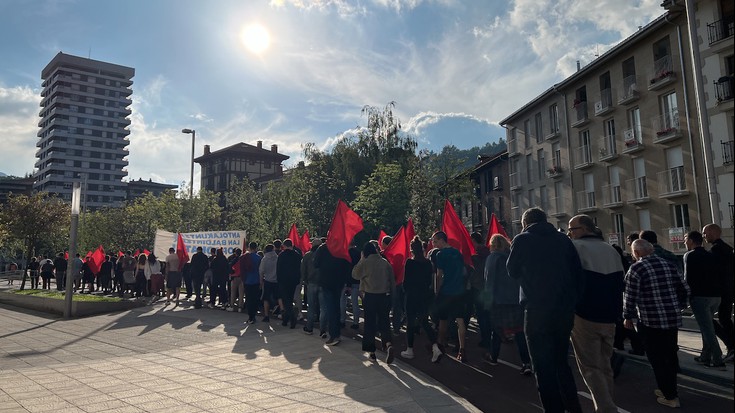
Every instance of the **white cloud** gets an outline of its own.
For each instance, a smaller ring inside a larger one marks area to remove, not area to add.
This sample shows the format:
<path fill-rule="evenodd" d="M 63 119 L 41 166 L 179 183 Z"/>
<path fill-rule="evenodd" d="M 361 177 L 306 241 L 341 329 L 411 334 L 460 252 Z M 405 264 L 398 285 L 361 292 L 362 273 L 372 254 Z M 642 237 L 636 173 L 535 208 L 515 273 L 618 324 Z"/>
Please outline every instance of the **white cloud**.
<path fill-rule="evenodd" d="M 0 152 L 0 171 L 10 175 L 22 176 L 27 173 L 31 173 L 34 165 L 38 129 L 40 93 L 27 86 L 5 87 L 0 84 L 0 127 L 2 131 L 2 138 L 3 146 Z"/>

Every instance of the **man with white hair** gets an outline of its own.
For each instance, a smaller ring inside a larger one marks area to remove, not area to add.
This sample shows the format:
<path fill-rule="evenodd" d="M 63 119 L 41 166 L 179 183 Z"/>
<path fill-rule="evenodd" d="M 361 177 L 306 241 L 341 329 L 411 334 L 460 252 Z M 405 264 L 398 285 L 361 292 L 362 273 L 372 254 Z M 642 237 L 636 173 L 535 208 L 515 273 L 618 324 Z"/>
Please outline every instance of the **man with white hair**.
<path fill-rule="evenodd" d="M 625 328 L 634 329 L 633 319 L 638 319 L 638 328 L 645 343 L 647 356 L 652 366 L 658 387 L 654 392 L 658 403 L 673 408 L 680 407 L 677 389 L 677 349 L 678 329 L 682 324 L 681 311 L 687 304 L 689 288 L 675 266 L 664 258 L 654 255 L 654 245 L 643 239 L 637 239 L 632 244 L 633 255 L 638 261 L 632 264 L 625 278 L 625 288 L 623 296 L 623 315 Z"/>

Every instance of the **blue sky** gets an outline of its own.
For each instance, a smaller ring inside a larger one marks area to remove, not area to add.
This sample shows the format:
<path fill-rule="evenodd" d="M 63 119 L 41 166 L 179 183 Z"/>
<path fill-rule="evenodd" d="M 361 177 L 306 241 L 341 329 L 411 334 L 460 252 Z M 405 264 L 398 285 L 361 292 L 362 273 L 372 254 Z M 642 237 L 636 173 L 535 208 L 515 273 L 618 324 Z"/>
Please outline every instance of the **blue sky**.
<path fill-rule="evenodd" d="M 135 68 L 128 177 L 178 184 L 189 179 L 190 137 L 179 132 L 183 128 L 197 129 L 197 157 L 208 143 L 214 151 L 237 142 L 275 144 L 290 157 L 287 167 L 300 160 L 301 145 L 310 141 L 325 149 L 366 121 L 359 112 L 364 105 L 382 107 L 393 100 L 405 131 L 418 139 L 421 148 L 439 150 L 449 143 L 461 148 L 483 145 L 506 135 L 496 122 L 575 70 L 577 59 L 584 65 L 662 13 L 659 0 L 514 0 L 505 2 L 484 0 L 270 0 L 125 0 L 1 0 L 0 5 L 0 133 L 4 147 L 0 154 L 0 173 L 22 175 L 33 170 L 40 96 L 40 70 L 60 51 Z M 241 39 L 244 28 L 257 24 L 271 36 L 268 48 L 258 54 L 251 51 Z"/>

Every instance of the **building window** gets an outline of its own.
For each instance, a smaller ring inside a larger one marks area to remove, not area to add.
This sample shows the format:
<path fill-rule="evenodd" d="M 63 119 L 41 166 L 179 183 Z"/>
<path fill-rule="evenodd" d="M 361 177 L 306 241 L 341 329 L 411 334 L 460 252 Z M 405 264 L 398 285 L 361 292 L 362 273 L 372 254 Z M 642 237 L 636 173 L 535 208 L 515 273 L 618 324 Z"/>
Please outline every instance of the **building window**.
<path fill-rule="evenodd" d="M 542 117 L 541 113 L 537 113 L 535 116 L 535 132 L 536 142 L 539 143 L 543 140 L 543 130 Z"/>
<path fill-rule="evenodd" d="M 545 153 L 543 149 L 539 149 L 537 152 L 537 167 L 538 179 L 540 180 L 544 179 L 546 161 L 545 158 Z"/>
<path fill-rule="evenodd" d="M 527 119 L 527 120 L 524 121 L 524 144 L 526 149 L 530 148 L 531 146 L 531 121 Z"/>
<path fill-rule="evenodd" d="M 629 134 L 626 134 L 625 139 L 626 145 L 633 144 L 639 144 L 643 143 L 642 139 L 642 135 L 641 116 L 639 107 L 635 107 L 630 109 L 627 114 L 629 130 L 630 130 Z"/>
<path fill-rule="evenodd" d="M 526 157 L 527 178 L 527 181 L 529 184 L 533 182 L 533 155 L 529 153 Z"/>
<path fill-rule="evenodd" d="M 557 133 L 559 131 L 558 108 L 558 104 L 554 104 L 549 107 L 549 110 L 550 133 L 553 134 Z"/>
<path fill-rule="evenodd" d="M 623 237 L 625 236 L 624 219 L 624 214 L 613 214 L 612 218 L 613 224 L 613 229 L 614 233 L 618 234 L 618 238 L 619 242 L 623 242 Z"/>
<path fill-rule="evenodd" d="M 638 219 L 640 230 L 648 230 L 652 229 L 651 227 L 650 212 L 648 209 L 641 209 L 639 210 L 638 211 Z"/>

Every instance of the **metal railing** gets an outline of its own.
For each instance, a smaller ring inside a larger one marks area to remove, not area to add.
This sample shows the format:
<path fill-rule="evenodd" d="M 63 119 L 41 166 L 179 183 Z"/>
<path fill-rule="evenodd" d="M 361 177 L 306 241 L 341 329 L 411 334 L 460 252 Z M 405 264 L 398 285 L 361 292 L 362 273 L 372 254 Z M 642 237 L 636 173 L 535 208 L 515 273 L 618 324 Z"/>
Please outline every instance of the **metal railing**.
<path fill-rule="evenodd" d="M 720 102 L 733 99 L 735 96 L 735 91 L 733 79 L 731 76 L 724 76 L 714 82 L 715 87 L 715 91 L 717 102 Z"/>
<path fill-rule="evenodd" d="M 615 134 L 610 136 L 604 136 L 600 138 L 599 151 L 599 160 L 605 160 L 614 158 L 617 154 L 617 144 Z"/>
<path fill-rule="evenodd" d="M 657 137 L 665 136 L 674 133 L 678 131 L 679 127 L 679 117 L 678 110 L 672 110 L 668 112 L 652 118 L 652 125 Z"/>
<path fill-rule="evenodd" d="M 599 101 L 595 102 L 595 114 L 602 112 L 606 110 L 612 106 L 612 90 L 609 88 L 600 91 Z"/>
<path fill-rule="evenodd" d="M 510 187 L 511 189 L 518 188 L 521 186 L 521 176 L 519 172 L 514 172 L 516 173 L 512 173 L 509 175 Z"/>
<path fill-rule="evenodd" d="M 577 161 L 574 166 L 577 168 L 588 166 L 592 164 L 591 145 L 583 145 L 577 148 L 576 149 Z"/>
<path fill-rule="evenodd" d="M 735 146 L 735 141 L 731 140 L 727 141 L 721 141 L 721 145 L 723 160 L 723 165 L 728 165 L 733 163 L 733 158 Z"/>
<path fill-rule="evenodd" d="M 732 36 L 735 34 L 735 16 L 731 15 L 724 17 L 720 20 L 707 24 L 708 33 L 709 45 Z"/>
<path fill-rule="evenodd" d="M 586 100 L 581 102 L 577 102 L 574 106 L 573 108 L 576 114 L 576 119 L 575 123 L 583 122 L 587 120 L 588 120 L 588 111 L 587 104 Z"/>
<path fill-rule="evenodd" d="M 602 186 L 603 200 L 603 206 L 613 206 L 622 204 L 622 195 L 621 186 L 618 184 L 611 184 Z"/>
<path fill-rule="evenodd" d="M 655 61 L 653 70 L 650 74 L 650 84 L 652 85 L 657 83 L 662 80 L 667 78 L 673 74 L 673 65 L 671 56 L 667 55 Z"/>
<path fill-rule="evenodd" d="M 596 208 L 595 195 L 595 191 L 588 191 L 578 191 L 577 194 L 578 208 L 581 212 L 581 210 L 587 210 Z"/>
<path fill-rule="evenodd" d="M 645 176 L 641 177 L 630 179 L 626 181 L 628 188 L 628 192 L 630 196 L 629 202 L 640 202 L 648 200 L 649 198 L 647 187 L 647 180 Z"/>
<path fill-rule="evenodd" d="M 683 166 L 678 166 L 658 173 L 657 176 L 659 184 L 659 193 L 663 196 L 682 193 L 687 191 L 685 175 Z"/>
<path fill-rule="evenodd" d="M 629 101 L 638 97 L 638 80 L 636 75 L 632 75 L 624 78 L 621 83 L 619 90 L 618 89 L 619 102 L 625 102 Z"/>

